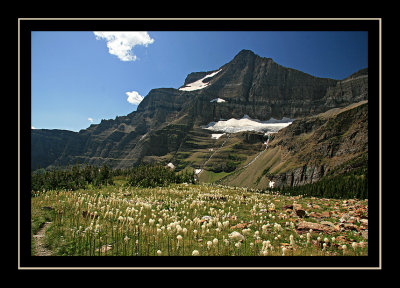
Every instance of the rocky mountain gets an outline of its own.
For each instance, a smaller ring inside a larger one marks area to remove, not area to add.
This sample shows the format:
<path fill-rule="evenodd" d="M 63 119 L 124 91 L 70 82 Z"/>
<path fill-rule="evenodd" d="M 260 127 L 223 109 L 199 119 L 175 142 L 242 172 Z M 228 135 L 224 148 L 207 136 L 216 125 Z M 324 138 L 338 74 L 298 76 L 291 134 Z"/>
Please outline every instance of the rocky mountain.
<path fill-rule="evenodd" d="M 220 180 L 219 183 L 256 188 L 265 188 L 271 180 L 278 186 L 295 186 L 313 183 L 328 175 L 339 175 L 362 168 L 368 168 L 368 101 L 364 100 L 342 108 L 335 108 L 319 114 L 305 117 L 295 121 L 287 127 L 271 135 L 268 147 L 262 155 L 250 166 L 245 169 L 240 169 Z"/>
<path fill-rule="evenodd" d="M 31 157 L 32 169 L 35 169 L 39 167 L 44 168 L 54 163 L 54 160 L 58 158 L 63 152 L 65 148 L 67 143 L 71 140 L 76 137 L 77 133 L 72 131 L 65 130 L 61 130 L 53 129 L 55 130 L 41 129 L 31 129 Z"/>
<path fill-rule="evenodd" d="M 36 169 L 39 163 L 42 168 L 68 164 L 83 163 L 98 165 L 105 163 L 115 168 L 124 168 L 144 162 L 173 162 L 178 169 L 189 168 L 206 168 L 214 172 L 231 170 L 258 153 L 262 150 L 263 136 L 250 136 L 251 132 L 243 132 L 217 138 L 211 137 L 214 132 L 201 128 L 211 122 L 223 119 L 241 118 L 245 115 L 261 121 L 286 118 L 299 119 L 322 113 L 334 108 L 339 108 L 368 99 L 368 69 L 361 70 L 342 80 L 315 77 L 297 70 L 281 66 L 269 58 L 261 57 L 248 50 L 242 50 L 229 62 L 216 70 L 190 73 L 181 88 L 160 88 L 151 90 L 135 111 L 125 116 L 103 121 L 77 132 L 54 130 L 31 130 L 31 168 Z M 222 153 L 213 153 L 222 143 L 230 149 Z M 228 162 L 233 164 L 226 168 Z"/>

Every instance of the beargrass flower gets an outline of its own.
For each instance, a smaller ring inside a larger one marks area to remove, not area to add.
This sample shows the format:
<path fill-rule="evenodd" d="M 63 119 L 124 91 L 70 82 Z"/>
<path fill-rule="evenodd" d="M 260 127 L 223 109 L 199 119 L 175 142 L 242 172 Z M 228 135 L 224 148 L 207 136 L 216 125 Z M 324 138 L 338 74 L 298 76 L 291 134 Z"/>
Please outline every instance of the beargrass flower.
<path fill-rule="evenodd" d="M 242 230 L 243 235 L 249 235 L 251 231 L 251 229 L 247 228 Z"/>
<path fill-rule="evenodd" d="M 234 231 L 227 236 L 234 241 L 237 241 L 244 240 L 244 236 L 239 233 L 240 232 Z"/>
<path fill-rule="evenodd" d="M 290 241 L 290 245 L 292 245 L 293 247 L 294 243 L 294 236 L 292 235 L 289 236 Z"/>

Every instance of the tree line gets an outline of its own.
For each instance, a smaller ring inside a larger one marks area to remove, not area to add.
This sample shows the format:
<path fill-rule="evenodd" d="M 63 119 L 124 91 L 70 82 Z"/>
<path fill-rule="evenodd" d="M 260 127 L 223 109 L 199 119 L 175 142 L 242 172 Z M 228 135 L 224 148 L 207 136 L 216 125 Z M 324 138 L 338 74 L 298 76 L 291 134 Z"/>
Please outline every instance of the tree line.
<path fill-rule="evenodd" d="M 113 177 L 120 176 L 128 180 L 127 185 L 138 187 L 149 187 L 166 186 L 173 183 L 195 183 L 194 172 L 186 172 L 178 173 L 165 166 L 159 165 L 148 165 L 142 164 L 138 166 L 124 169 L 112 169 L 105 164 L 100 167 L 86 164 L 80 166 L 77 162 L 76 166 L 58 167 L 51 169 L 37 169 L 31 173 L 31 191 L 55 190 L 59 189 L 66 190 L 70 190 L 85 189 L 90 185 L 98 187 L 104 185 L 114 185 Z"/>
<path fill-rule="evenodd" d="M 356 173 L 358 172 L 348 173 L 332 177 L 325 177 L 315 183 L 298 186 L 284 186 L 280 188 L 274 188 L 274 190 L 279 191 L 280 194 L 293 196 L 302 195 L 306 197 L 336 198 L 339 199 L 349 199 L 353 198 L 360 199 L 368 199 L 368 171 L 362 173 Z"/>
<path fill-rule="evenodd" d="M 112 175 L 113 177 L 112 170 L 106 165 L 99 167 L 86 164 L 82 166 L 76 163 L 76 165 L 64 167 L 57 167 L 49 170 L 41 169 L 36 170 L 31 173 L 31 191 L 54 190 L 58 189 L 69 190 L 74 190 L 87 188 L 89 184 L 94 186 L 109 185 L 113 185 Z"/>

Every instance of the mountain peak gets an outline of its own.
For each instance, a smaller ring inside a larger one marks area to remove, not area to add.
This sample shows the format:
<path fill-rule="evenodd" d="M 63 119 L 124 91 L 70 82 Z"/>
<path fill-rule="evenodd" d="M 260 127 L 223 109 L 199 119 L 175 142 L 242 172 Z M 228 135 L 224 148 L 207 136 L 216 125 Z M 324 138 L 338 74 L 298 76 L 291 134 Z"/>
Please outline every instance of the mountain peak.
<path fill-rule="evenodd" d="M 252 51 L 247 49 L 242 49 L 238 54 L 238 55 L 243 54 L 244 55 L 249 54 L 254 55 L 256 54 Z"/>
<path fill-rule="evenodd" d="M 245 49 L 242 49 L 234 58 L 250 57 L 254 57 L 257 56 L 253 51 Z"/>
<path fill-rule="evenodd" d="M 243 49 L 233 58 L 232 62 L 238 62 L 247 61 L 251 59 L 255 59 L 258 58 L 263 59 L 269 62 L 270 61 L 274 62 L 273 61 L 272 58 L 262 57 L 256 54 L 252 51 L 247 49 Z"/>

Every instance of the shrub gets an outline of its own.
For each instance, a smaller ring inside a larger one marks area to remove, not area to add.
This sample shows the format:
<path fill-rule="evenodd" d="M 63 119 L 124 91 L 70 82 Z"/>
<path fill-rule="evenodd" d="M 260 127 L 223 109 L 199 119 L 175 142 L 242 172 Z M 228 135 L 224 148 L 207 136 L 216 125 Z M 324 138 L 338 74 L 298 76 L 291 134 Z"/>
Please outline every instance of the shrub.
<path fill-rule="evenodd" d="M 130 170 L 128 183 L 130 186 L 143 187 L 163 187 L 173 183 L 194 183 L 194 173 L 185 172 L 180 174 L 175 172 L 169 168 L 159 165 L 141 165 Z"/>
<path fill-rule="evenodd" d="M 54 190 L 58 189 L 69 190 L 74 190 L 86 188 L 90 184 L 97 186 L 113 184 L 112 177 L 112 171 L 106 164 L 99 168 L 95 166 L 86 165 L 82 168 L 77 164 L 72 167 L 68 166 L 65 168 L 58 167 L 51 170 L 40 169 L 31 173 L 31 191 Z"/>

